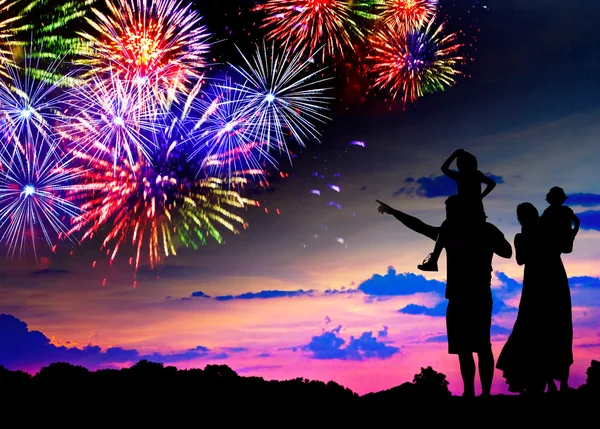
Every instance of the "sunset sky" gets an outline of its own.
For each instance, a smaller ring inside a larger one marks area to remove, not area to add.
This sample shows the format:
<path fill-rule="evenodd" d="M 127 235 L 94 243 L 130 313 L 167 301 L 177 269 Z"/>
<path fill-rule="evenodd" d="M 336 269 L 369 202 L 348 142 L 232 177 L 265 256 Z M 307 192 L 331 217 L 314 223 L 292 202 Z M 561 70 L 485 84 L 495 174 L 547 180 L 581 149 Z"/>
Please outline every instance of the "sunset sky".
<path fill-rule="evenodd" d="M 487 215 L 511 243 L 520 229 L 514 212 L 518 203 L 530 201 L 542 212 L 546 192 L 555 184 L 564 188 L 583 223 L 572 254 L 563 256 L 570 282 L 573 303 L 574 355 L 570 384 L 575 387 L 585 382 L 585 371 L 600 354 L 600 54 L 599 5 L 590 0 L 490 0 L 472 3 L 481 31 L 468 75 L 447 91 L 425 97 L 408 110 L 384 108 L 377 100 L 332 113 L 332 121 L 323 128 L 322 143 L 313 142 L 290 162 L 283 156 L 278 167 L 290 177 L 273 181 L 273 191 L 255 195 L 262 205 L 242 213 L 250 227 L 237 236 L 226 234 L 226 244 L 210 243 L 196 251 L 181 251 L 154 270 L 142 266 L 135 288 L 126 250 L 110 267 L 97 242 L 86 242 L 71 254 L 68 248 L 46 257 L 44 267 L 27 258 L 0 261 L 0 364 L 10 369 L 23 369 L 33 373 L 53 361 L 68 361 L 91 369 L 127 366 L 145 358 L 182 368 L 203 367 L 211 363 L 227 364 L 240 374 L 275 379 L 305 378 L 337 382 L 360 394 L 387 389 L 408 381 L 426 365 L 446 374 L 453 394 L 463 393 L 457 357 L 446 352 L 444 286 L 446 266 L 444 253 L 437 273 L 421 273 L 416 267 L 433 248 L 432 241 L 405 228 L 394 217 L 378 214 L 376 198 L 436 226 L 444 220 L 444 199 L 456 190 L 441 174 L 440 166 L 454 150 L 461 147 L 477 156 L 480 169 L 500 183 L 484 201 Z M 492 329 L 494 354 L 497 358 L 516 318 L 523 270 L 514 259 L 494 258 L 493 290 L 495 303 Z M 507 391 L 500 371 L 495 372 L 493 395 Z M 365 141 L 365 147 L 349 144 L 354 141 Z M 327 185 L 339 185 L 339 193 Z"/>

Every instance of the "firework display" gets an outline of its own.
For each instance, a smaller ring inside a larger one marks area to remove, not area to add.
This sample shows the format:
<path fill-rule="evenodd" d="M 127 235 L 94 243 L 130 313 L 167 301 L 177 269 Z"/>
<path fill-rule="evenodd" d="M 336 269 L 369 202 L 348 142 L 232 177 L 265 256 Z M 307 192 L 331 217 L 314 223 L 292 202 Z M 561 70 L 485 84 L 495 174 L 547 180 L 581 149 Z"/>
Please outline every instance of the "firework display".
<path fill-rule="evenodd" d="M 267 0 L 255 9 L 264 13 L 262 27 L 268 29 L 267 38 L 287 45 L 287 51 L 312 61 L 315 53 L 319 52 L 322 61 L 335 61 L 355 52 L 359 53 L 353 63 L 356 68 L 366 58 L 370 84 L 368 90 L 372 93 L 383 93 L 385 98 L 392 101 L 399 97 L 402 105 L 411 104 L 424 95 L 444 89 L 456 83 L 456 77 L 462 74 L 459 68 L 464 62 L 464 57 L 457 52 L 463 46 L 456 41 L 458 33 L 444 34 L 444 23 L 439 23 L 433 28 L 434 22 L 439 21 L 439 0 Z M 361 58 L 364 51 L 368 54 Z"/>
<path fill-rule="evenodd" d="M 151 107 L 169 104 L 178 92 L 185 92 L 190 82 L 202 78 L 203 72 L 209 47 L 208 40 L 210 35 L 202 24 L 200 15 L 193 9 L 191 4 L 176 0 L 105 0 L 109 13 L 105 14 L 96 8 L 91 9 L 95 17 L 86 19 L 96 34 L 86 32 L 81 35 L 90 42 L 90 55 L 95 72 L 109 72 L 122 80 L 135 83 L 141 92 L 145 92 L 159 101 L 146 105 Z"/>
<path fill-rule="evenodd" d="M 1 164 L 0 175 L 0 226 L 2 233 L 0 240 L 7 244 L 9 257 L 21 256 L 29 246 L 37 260 L 36 242 L 41 238 L 45 240 L 51 249 L 55 249 L 56 243 L 68 233 L 68 223 L 64 220 L 82 213 L 81 208 L 69 201 L 65 195 L 69 190 L 78 189 L 77 180 L 84 170 L 80 167 L 75 167 L 70 156 L 56 156 L 57 146 L 52 144 L 49 148 L 37 141 L 13 142 L 14 149 L 10 146 L 5 146 L 0 159 Z"/>
<path fill-rule="evenodd" d="M 225 60 L 226 72 L 211 64 L 212 37 L 210 27 L 189 0 L 90 0 L 60 4 L 49 0 L 0 2 L 0 241 L 11 259 L 32 252 L 37 261 L 40 239 L 55 253 L 59 242 L 66 240 L 72 249 L 96 239 L 112 265 L 119 254 L 128 259 L 136 273 L 143 262 L 153 268 L 185 247 L 196 251 L 210 240 L 224 243 L 224 231 L 235 235 L 248 226 L 241 212 L 260 203 L 243 195 L 251 185 L 266 186 L 270 168 L 276 169 L 281 157 L 294 158 L 291 147 L 304 148 L 312 141 L 319 142 L 333 98 L 328 93 L 335 82 L 328 71 L 338 60 L 350 57 L 360 43 L 370 62 L 371 88 L 407 103 L 454 84 L 461 59 L 456 34 L 444 34 L 444 23 L 436 23 L 437 0 L 266 0 L 247 13 L 264 12 L 263 21 L 255 27 L 266 33 L 257 39 L 252 53 L 235 45 L 238 56 Z M 328 182 L 329 191 L 340 194 L 341 186 Z M 342 205 L 332 200 L 326 204 L 341 210 Z M 323 190 L 311 190 L 311 194 L 320 195 Z M 365 147 L 360 140 L 350 144 Z M 30 38 L 20 37 L 26 29 Z"/>
<path fill-rule="evenodd" d="M 0 121 L 2 127 L 3 143 L 12 143 L 19 144 L 23 138 L 27 143 L 39 138 L 46 142 L 52 141 L 55 131 L 54 125 L 59 117 L 58 111 L 65 97 L 58 89 L 71 78 L 65 75 L 52 83 L 38 77 L 54 75 L 58 64 L 52 62 L 48 68 L 40 67 L 39 60 L 40 52 L 29 50 L 22 51 L 19 60 L 13 53 L 9 59 L 4 61 L 6 74 L 9 78 L 0 79 L 0 107 L 2 114 Z"/>
<path fill-rule="evenodd" d="M 259 155 L 267 156 L 262 144 L 254 138 L 255 136 L 251 131 L 255 120 L 247 108 L 244 98 L 244 91 L 234 91 L 231 77 L 227 76 L 209 87 L 194 103 L 201 115 L 192 128 L 194 135 L 192 142 L 194 149 L 190 155 L 191 159 L 200 159 L 200 170 L 206 169 L 213 173 L 219 173 L 225 170 L 230 177 L 233 171 L 242 169 L 253 170 L 260 170 Z"/>
<path fill-rule="evenodd" d="M 380 0 L 376 2 L 375 7 L 384 24 L 395 23 L 406 32 L 419 28 L 423 23 L 431 19 L 437 10 L 438 0 Z"/>
<path fill-rule="evenodd" d="M 64 65 L 66 57 L 70 61 L 80 61 L 78 54 L 85 52 L 89 47 L 89 42 L 78 35 L 77 30 L 85 19 L 90 10 L 91 6 L 95 4 L 97 0 L 84 0 L 63 2 L 55 0 L 34 0 L 24 9 L 25 15 L 23 19 L 27 24 L 29 44 L 38 48 L 33 53 L 38 60 Z M 40 79 L 52 81 L 62 78 L 63 72 L 68 72 L 68 66 L 66 70 L 54 69 L 52 74 L 46 74 L 39 76 Z M 73 81 L 67 80 L 63 84 L 73 84 Z"/>
<path fill-rule="evenodd" d="M 464 60 L 457 52 L 461 45 L 456 42 L 456 34 L 443 35 L 443 24 L 436 26 L 434 17 L 424 25 L 408 32 L 401 31 L 398 23 L 392 22 L 383 27 L 373 36 L 372 43 L 373 49 L 369 58 L 373 61 L 372 72 L 375 76 L 374 87 L 387 90 L 393 98 L 400 93 L 405 103 L 414 102 L 423 95 L 443 90 L 455 83 L 455 76 L 461 73 L 455 68 Z"/>
<path fill-rule="evenodd" d="M 267 14 L 263 26 L 269 29 L 267 38 L 277 40 L 283 43 L 288 43 L 290 48 L 294 52 L 299 52 L 309 57 L 322 47 L 321 54 L 322 58 L 343 56 L 345 52 L 353 50 L 353 42 L 351 32 L 362 36 L 362 32 L 353 19 L 350 6 L 347 0 L 267 0 L 263 9 Z"/>
<path fill-rule="evenodd" d="M 10 78 L 6 71 L 6 67 L 11 64 L 12 56 L 12 48 L 19 45 L 18 35 L 31 27 L 24 22 L 24 9 L 33 6 L 24 1 L 14 0 L 0 0 L 0 76 L 4 78 Z"/>
<path fill-rule="evenodd" d="M 300 53 L 291 54 L 286 45 L 279 53 L 272 44 L 269 49 L 265 44 L 258 48 L 252 60 L 247 58 L 239 51 L 245 63 L 244 67 L 232 66 L 245 80 L 245 85 L 228 88 L 241 93 L 248 116 L 252 118 L 250 129 L 253 139 L 266 145 L 268 150 L 275 148 L 288 154 L 287 135 L 304 147 L 306 139 L 319 140 L 320 134 L 317 125 L 325 123 L 329 118 L 325 115 L 331 97 L 323 95 L 328 88 L 323 85 L 332 78 L 320 78 L 323 69 L 317 68 L 310 73 L 306 73 L 312 57 L 303 60 Z"/>
<path fill-rule="evenodd" d="M 385 0 L 349 0 L 349 5 L 350 9 L 354 14 L 360 18 L 368 20 L 377 20 L 380 18 L 379 13 L 379 9 L 382 4 L 385 4 Z"/>
<path fill-rule="evenodd" d="M 108 156 L 115 162 L 123 153 L 132 165 L 139 156 L 149 159 L 154 143 L 152 137 L 159 128 L 154 112 L 145 109 L 148 94 L 144 92 L 139 93 L 134 83 L 118 79 L 111 75 L 107 78 L 94 73 L 84 84 L 71 89 L 68 96 L 69 104 L 64 112 L 64 123 L 58 127 L 60 134 L 75 147 L 87 153 L 93 153 L 92 159 L 98 156 Z"/>
<path fill-rule="evenodd" d="M 86 212 L 73 218 L 73 226 L 68 235 L 84 230 L 82 240 L 91 237 L 110 220 L 112 225 L 102 244 L 102 249 L 106 249 L 112 263 L 122 245 L 129 241 L 136 249 L 133 263 L 136 272 L 139 267 L 143 246 L 146 246 L 151 269 L 160 261 L 162 256 L 176 255 L 177 239 L 185 246 L 197 249 L 199 244 L 205 244 L 207 235 L 220 242 L 224 241 L 216 225 L 222 225 L 235 234 L 239 232 L 232 221 L 246 226 L 243 219 L 225 209 L 222 205 L 241 208 L 247 205 L 256 205 L 255 201 L 242 198 L 237 191 L 223 188 L 223 179 L 211 177 L 189 182 L 180 179 L 177 172 L 164 168 L 168 163 L 169 151 L 160 154 L 165 158 L 153 165 L 141 160 L 132 165 L 126 158 L 115 164 L 104 160 L 95 160 L 83 152 L 74 150 L 74 156 L 93 165 L 83 173 L 83 184 L 69 193 L 71 201 L 82 201 L 81 208 Z M 236 183 L 244 183 L 246 179 L 240 178 Z M 111 149 L 103 148 L 109 154 Z"/>

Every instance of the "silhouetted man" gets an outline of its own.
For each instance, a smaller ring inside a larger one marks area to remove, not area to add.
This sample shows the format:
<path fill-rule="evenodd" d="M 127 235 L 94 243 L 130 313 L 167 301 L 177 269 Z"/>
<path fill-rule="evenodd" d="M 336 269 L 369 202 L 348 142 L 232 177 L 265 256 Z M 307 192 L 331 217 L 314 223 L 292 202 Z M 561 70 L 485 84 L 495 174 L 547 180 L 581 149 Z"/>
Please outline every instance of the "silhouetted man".
<path fill-rule="evenodd" d="M 475 377 L 476 369 L 473 353 L 478 354 L 479 373 L 483 396 L 490 396 L 495 363 L 492 351 L 490 334 L 492 314 L 492 296 L 491 292 L 492 260 L 494 254 L 507 259 L 512 257 L 512 247 L 498 228 L 485 220 L 485 214 L 479 224 L 466 224 L 455 218 L 461 215 L 455 195 L 446 199 L 446 211 L 447 219 L 452 219 L 456 226 L 448 235 L 448 240 L 445 244 L 447 260 L 447 278 L 445 296 L 448 301 L 446 320 L 449 354 L 458 354 L 461 374 L 464 385 L 463 397 L 475 397 Z M 435 240 L 440 228 L 429 225 L 416 218 L 396 210 L 377 200 L 380 205 L 378 212 L 391 214 L 412 230 Z"/>

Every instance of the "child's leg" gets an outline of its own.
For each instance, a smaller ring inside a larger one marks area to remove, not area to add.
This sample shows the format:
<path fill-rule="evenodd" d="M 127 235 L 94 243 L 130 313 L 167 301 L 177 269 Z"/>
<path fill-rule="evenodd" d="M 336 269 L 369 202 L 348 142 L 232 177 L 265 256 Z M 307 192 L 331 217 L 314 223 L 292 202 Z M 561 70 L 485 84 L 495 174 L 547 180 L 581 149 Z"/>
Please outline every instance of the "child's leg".
<path fill-rule="evenodd" d="M 559 380 L 560 382 L 560 391 L 563 392 L 568 392 L 569 390 L 569 386 L 568 382 L 569 376 L 569 370 L 567 370 L 566 374 Z"/>
<path fill-rule="evenodd" d="M 434 248 L 433 252 L 428 255 L 425 259 L 422 264 L 418 265 L 418 269 L 425 271 L 438 271 L 438 260 L 444 247 L 444 241 L 446 234 L 448 226 L 446 221 L 444 221 L 440 229 Z"/>

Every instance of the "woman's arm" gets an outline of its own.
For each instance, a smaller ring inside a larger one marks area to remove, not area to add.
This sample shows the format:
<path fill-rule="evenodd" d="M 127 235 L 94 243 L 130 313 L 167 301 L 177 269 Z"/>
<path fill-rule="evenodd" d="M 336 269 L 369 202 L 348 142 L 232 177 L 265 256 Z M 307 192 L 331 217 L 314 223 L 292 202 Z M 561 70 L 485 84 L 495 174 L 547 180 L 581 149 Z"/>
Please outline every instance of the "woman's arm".
<path fill-rule="evenodd" d="M 515 237 L 514 242 L 516 257 L 517 264 L 521 266 L 525 264 L 527 259 L 527 248 L 525 240 L 521 233 L 517 233 Z"/>

